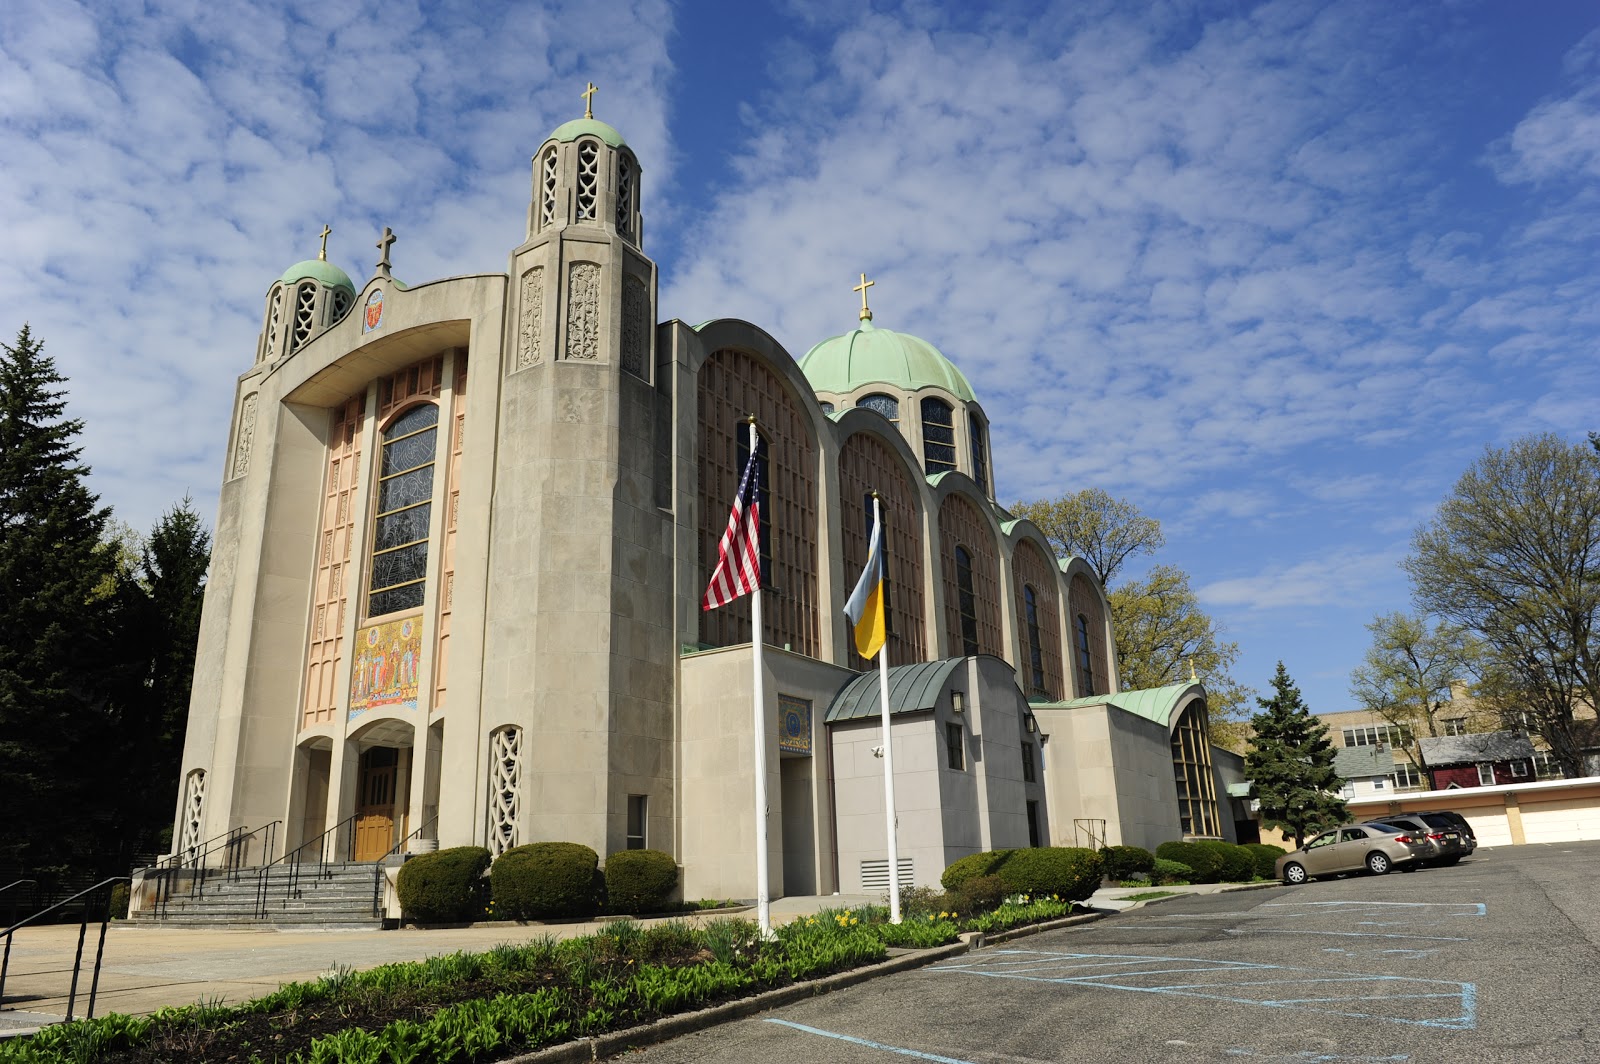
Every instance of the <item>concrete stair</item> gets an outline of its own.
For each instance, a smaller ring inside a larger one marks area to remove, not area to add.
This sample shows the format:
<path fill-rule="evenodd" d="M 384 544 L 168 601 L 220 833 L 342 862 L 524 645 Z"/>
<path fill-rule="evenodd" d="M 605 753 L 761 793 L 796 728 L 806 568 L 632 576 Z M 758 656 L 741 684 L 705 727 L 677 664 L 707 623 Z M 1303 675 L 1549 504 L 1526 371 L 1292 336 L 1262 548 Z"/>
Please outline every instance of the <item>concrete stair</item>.
<path fill-rule="evenodd" d="M 335 862 L 302 865 L 297 882 L 298 898 L 290 895 L 290 869 L 273 865 L 266 870 L 265 917 L 257 910 L 262 871 L 258 868 L 245 868 L 232 875 L 220 871 L 206 880 L 203 891 L 191 896 L 186 884 L 167 900 L 164 909 L 144 909 L 130 914 L 130 923 L 140 926 L 225 929 L 232 928 L 374 929 L 383 927 L 383 918 L 373 914 L 375 862 Z"/>

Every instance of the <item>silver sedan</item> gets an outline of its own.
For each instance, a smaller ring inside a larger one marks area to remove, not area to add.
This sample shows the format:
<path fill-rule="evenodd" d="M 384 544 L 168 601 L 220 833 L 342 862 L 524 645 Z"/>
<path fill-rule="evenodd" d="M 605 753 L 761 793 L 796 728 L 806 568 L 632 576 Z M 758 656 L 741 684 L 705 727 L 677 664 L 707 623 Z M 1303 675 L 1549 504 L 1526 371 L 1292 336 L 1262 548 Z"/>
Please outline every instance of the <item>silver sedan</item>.
<path fill-rule="evenodd" d="M 1342 827 L 1316 836 L 1302 847 L 1279 858 L 1276 863 L 1276 874 L 1284 883 L 1299 884 L 1320 876 L 1365 870 L 1373 874 L 1385 874 L 1394 867 L 1417 861 L 1426 856 L 1427 845 L 1389 825 L 1369 823 Z"/>

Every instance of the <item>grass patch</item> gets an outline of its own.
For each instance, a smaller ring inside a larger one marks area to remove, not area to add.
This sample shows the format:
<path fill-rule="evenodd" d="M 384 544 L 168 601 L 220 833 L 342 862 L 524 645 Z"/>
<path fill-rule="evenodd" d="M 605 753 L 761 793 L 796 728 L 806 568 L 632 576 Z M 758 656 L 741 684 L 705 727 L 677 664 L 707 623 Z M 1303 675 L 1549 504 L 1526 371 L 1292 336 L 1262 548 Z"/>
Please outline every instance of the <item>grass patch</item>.
<path fill-rule="evenodd" d="M 1183 892 L 1172 891 L 1152 890 L 1128 896 L 1120 900 L 1133 902 L 1154 900 L 1161 898 L 1177 896 Z"/>

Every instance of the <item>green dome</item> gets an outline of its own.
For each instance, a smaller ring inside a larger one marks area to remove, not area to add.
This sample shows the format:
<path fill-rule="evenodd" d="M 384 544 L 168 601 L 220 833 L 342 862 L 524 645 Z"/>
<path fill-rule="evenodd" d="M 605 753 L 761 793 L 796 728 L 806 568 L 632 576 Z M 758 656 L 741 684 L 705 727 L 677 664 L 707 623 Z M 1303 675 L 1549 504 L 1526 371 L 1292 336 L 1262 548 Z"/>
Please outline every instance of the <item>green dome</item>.
<path fill-rule="evenodd" d="M 351 279 L 343 270 L 324 260 L 318 259 L 310 259 L 298 263 L 286 270 L 280 279 L 281 284 L 291 285 L 305 279 L 313 279 L 330 288 L 342 288 L 354 294 L 356 289 Z"/>
<path fill-rule="evenodd" d="M 863 320 L 857 330 L 819 342 L 799 361 L 799 367 L 817 392 L 844 394 L 870 383 L 882 383 L 913 391 L 928 386 L 942 387 L 964 402 L 976 401 L 970 384 L 960 370 L 933 345 L 915 336 L 875 327 L 870 320 Z"/>
<path fill-rule="evenodd" d="M 558 127 L 548 138 L 565 143 L 573 141 L 584 135 L 594 136 L 616 149 L 625 147 L 625 142 L 618 131 L 606 123 L 590 118 L 582 118 L 567 122 Z"/>

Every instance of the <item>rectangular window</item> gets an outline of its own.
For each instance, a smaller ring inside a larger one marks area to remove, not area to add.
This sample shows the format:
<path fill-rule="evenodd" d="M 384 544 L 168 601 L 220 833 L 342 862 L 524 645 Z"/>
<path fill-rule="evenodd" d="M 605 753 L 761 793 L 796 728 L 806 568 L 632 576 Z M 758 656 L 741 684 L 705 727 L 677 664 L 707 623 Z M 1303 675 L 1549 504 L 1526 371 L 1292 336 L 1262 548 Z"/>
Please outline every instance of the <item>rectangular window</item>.
<path fill-rule="evenodd" d="M 1041 843 L 1038 819 L 1038 802 L 1030 799 L 1026 804 L 1026 810 L 1030 847 L 1039 847 Z"/>
<path fill-rule="evenodd" d="M 1539 751 L 1535 753 L 1534 764 L 1538 778 L 1543 779 L 1560 778 L 1563 774 L 1559 764 L 1551 753 L 1547 751 Z"/>
<path fill-rule="evenodd" d="M 1458 736 L 1467 734 L 1466 717 L 1461 717 L 1441 719 L 1445 736 Z"/>
<path fill-rule="evenodd" d="M 628 795 L 626 850 L 638 850 L 646 848 L 646 831 L 647 795 Z"/>
<path fill-rule="evenodd" d="M 1510 762 L 1510 769 L 1512 777 L 1523 778 L 1528 777 L 1530 773 L 1527 760 L 1522 759 L 1518 759 Z"/>
<path fill-rule="evenodd" d="M 1495 777 L 1493 767 L 1491 763 L 1479 763 L 1477 766 L 1480 785 L 1487 786 L 1492 786 L 1495 782 Z"/>
<path fill-rule="evenodd" d="M 1386 789 L 1386 779 L 1381 778 L 1372 780 L 1372 786 L 1375 791 L 1381 791 Z"/>
<path fill-rule="evenodd" d="M 1420 789 L 1424 787 L 1425 781 L 1422 776 L 1410 762 L 1396 761 L 1389 778 L 1396 790 L 1415 789 Z"/>
<path fill-rule="evenodd" d="M 1087 617 L 1080 613 L 1075 620 L 1075 639 L 1077 648 L 1080 690 L 1080 696 L 1086 696 L 1095 694 L 1093 678 L 1092 657 L 1089 638 Z"/>
<path fill-rule="evenodd" d="M 1021 747 L 1022 755 L 1022 774 L 1024 782 L 1031 783 L 1036 782 L 1036 774 L 1034 760 L 1034 747 L 1032 743 L 1024 742 Z"/>
<path fill-rule="evenodd" d="M 949 768 L 958 771 L 964 771 L 965 766 L 963 732 L 962 725 L 955 723 L 946 723 L 947 764 Z"/>

